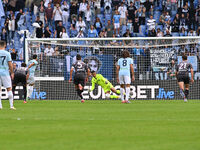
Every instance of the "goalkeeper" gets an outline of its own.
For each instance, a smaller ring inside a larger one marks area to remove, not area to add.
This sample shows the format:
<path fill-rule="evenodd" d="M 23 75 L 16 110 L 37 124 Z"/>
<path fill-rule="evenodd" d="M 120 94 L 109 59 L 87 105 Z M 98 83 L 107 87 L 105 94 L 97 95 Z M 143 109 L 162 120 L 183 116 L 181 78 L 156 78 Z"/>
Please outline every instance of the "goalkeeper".
<path fill-rule="evenodd" d="M 116 99 L 120 98 L 120 96 L 114 95 L 110 95 L 110 91 L 112 91 L 112 92 L 117 94 L 120 95 L 120 90 L 116 90 L 110 82 L 100 74 L 96 74 L 96 72 L 95 71 L 91 71 L 92 77 L 93 75 L 92 82 L 92 88 L 89 90 L 90 92 L 94 90 L 95 88 L 95 84 L 96 84 L 100 85 L 103 89 L 105 93 L 106 98 Z"/>

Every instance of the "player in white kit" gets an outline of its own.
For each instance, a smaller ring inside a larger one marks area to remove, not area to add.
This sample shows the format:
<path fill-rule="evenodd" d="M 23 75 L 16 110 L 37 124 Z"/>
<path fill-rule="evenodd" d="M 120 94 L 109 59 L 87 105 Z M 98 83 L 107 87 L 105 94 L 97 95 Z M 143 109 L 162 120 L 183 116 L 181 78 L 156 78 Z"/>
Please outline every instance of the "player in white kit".
<path fill-rule="evenodd" d="M 13 105 L 13 100 L 12 85 L 11 78 L 13 79 L 14 77 L 12 61 L 10 53 L 5 50 L 6 46 L 6 45 L 5 41 L 0 41 L 0 109 L 4 108 L 2 107 L 1 98 L 1 86 L 3 85 L 7 90 L 10 106 L 10 109 L 14 110 L 16 109 Z"/>
<path fill-rule="evenodd" d="M 134 59 L 130 58 L 130 54 L 129 51 L 125 50 L 122 53 L 122 58 L 119 59 L 117 65 L 116 73 L 117 77 L 117 82 L 120 83 L 120 90 L 122 103 L 130 103 L 129 98 L 130 92 L 130 88 L 131 80 L 132 79 L 133 82 L 135 80 L 134 75 L 133 60 Z M 126 91 L 125 94 L 126 92 L 125 101 L 124 98 L 124 94 L 123 96 L 124 91 Z M 131 78 L 131 74 L 132 74 L 132 78 Z"/>

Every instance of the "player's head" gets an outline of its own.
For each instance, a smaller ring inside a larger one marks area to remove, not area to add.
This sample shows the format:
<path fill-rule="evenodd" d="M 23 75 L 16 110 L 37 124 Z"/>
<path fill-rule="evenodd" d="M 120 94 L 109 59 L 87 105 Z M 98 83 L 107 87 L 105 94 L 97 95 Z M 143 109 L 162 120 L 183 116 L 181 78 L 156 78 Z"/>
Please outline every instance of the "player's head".
<path fill-rule="evenodd" d="M 13 65 L 13 69 L 16 69 L 17 67 L 17 65 L 14 61 Z"/>
<path fill-rule="evenodd" d="M 94 77 L 96 77 L 96 73 L 93 69 L 91 72 L 91 75 Z"/>
<path fill-rule="evenodd" d="M 126 58 L 130 57 L 130 54 L 128 50 L 123 50 L 122 53 L 122 57 L 125 58 Z"/>
<path fill-rule="evenodd" d="M 21 66 L 22 67 L 26 67 L 27 66 L 26 63 L 22 63 Z"/>
<path fill-rule="evenodd" d="M 5 48 L 6 46 L 6 42 L 1 40 L 0 43 L 0 48 Z"/>
<path fill-rule="evenodd" d="M 183 55 L 182 58 L 183 61 L 186 61 L 187 60 L 187 56 L 185 55 Z"/>
<path fill-rule="evenodd" d="M 35 59 L 37 59 L 37 55 L 34 54 L 33 57 L 33 59 L 37 60 Z"/>
<path fill-rule="evenodd" d="M 81 55 L 79 54 L 77 54 L 76 58 L 77 60 L 81 60 Z"/>
<path fill-rule="evenodd" d="M 88 68 L 92 71 L 93 71 L 97 72 L 100 68 L 102 64 L 101 63 L 101 62 L 97 57 L 93 56 L 88 56 L 90 57 L 86 57 L 84 60 L 84 61 L 88 66 Z"/>

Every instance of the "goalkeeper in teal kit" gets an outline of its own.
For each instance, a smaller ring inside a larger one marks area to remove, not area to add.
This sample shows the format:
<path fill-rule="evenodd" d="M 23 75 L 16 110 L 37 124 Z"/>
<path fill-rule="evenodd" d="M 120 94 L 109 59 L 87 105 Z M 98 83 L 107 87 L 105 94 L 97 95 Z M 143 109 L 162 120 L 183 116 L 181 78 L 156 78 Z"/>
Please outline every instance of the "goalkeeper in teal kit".
<path fill-rule="evenodd" d="M 89 90 L 92 91 L 95 89 L 95 84 L 96 84 L 100 85 L 103 89 L 105 93 L 106 98 L 116 99 L 120 98 L 120 96 L 114 95 L 110 95 L 110 91 L 112 91 L 112 92 L 117 94 L 120 95 L 120 90 L 116 90 L 110 82 L 100 74 L 96 74 L 96 72 L 95 71 L 91 71 L 92 77 L 93 75 L 92 82 L 92 88 Z"/>

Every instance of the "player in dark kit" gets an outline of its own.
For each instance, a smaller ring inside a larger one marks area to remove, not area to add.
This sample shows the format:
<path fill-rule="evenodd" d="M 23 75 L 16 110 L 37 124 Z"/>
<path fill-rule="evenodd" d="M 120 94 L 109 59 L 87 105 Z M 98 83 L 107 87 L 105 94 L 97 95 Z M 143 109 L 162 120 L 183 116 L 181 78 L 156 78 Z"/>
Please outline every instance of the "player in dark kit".
<path fill-rule="evenodd" d="M 28 69 L 27 71 L 26 64 L 24 63 L 22 63 L 20 68 L 17 68 L 14 73 L 13 88 L 12 87 L 13 94 L 14 96 L 14 92 L 16 87 L 19 83 L 21 83 L 23 87 L 24 97 L 24 103 L 27 103 L 26 99 L 27 95 L 27 80 L 29 76 Z"/>
<path fill-rule="evenodd" d="M 191 80 L 192 84 L 194 82 L 193 77 L 194 71 L 193 73 L 193 68 L 191 64 L 187 62 L 187 57 L 188 56 L 184 55 L 182 57 L 182 62 L 179 63 L 176 68 L 176 72 L 175 72 L 179 87 L 180 87 L 180 93 L 183 98 L 184 96 L 184 100 L 186 103 L 188 98 L 189 92 L 189 82 L 190 84 L 189 70 L 191 73 Z"/>
<path fill-rule="evenodd" d="M 77 91 L 77 93 L 81 99 L 81 102 L 85 102 L 84 101 L 82 94 L 84 88 L 85 82 L 89 81 L 88 80 L 89 74 L 90 76 L 90 71 L 86 64 L 81 60 L 81 57 L 78 53 L 76 57 L 76 61 L 72 66 L 70 72 L 70 77 L 69 82 L 73 81 L 72 80 L 72 74 L 75 69 L 74 81 L 75 87 L 75 88 Z M 86 73 L 87 71 L 87 75 L 86 77 Z"/>

